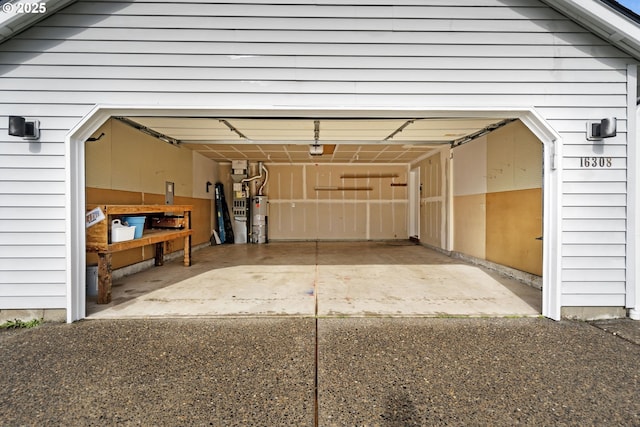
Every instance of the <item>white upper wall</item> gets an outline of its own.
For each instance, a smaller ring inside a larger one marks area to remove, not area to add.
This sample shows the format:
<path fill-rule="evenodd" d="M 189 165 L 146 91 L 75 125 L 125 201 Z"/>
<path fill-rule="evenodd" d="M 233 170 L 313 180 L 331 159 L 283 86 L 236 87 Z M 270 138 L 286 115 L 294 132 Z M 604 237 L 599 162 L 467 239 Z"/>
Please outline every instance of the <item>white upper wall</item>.
<path fill-rule="evenodd" d="M 459 146 L 453 150 L 453 195 L 458 196 L 479 194 L 483 194 L 487 193 L 487 137 L 483 136 L 469 143 Z"/>

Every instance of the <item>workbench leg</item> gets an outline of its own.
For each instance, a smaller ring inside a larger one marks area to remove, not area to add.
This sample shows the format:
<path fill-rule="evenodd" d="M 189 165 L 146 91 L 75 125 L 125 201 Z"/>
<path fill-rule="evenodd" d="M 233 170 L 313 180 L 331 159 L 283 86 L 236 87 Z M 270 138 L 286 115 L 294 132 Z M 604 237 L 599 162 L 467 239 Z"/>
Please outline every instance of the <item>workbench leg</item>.
<path fill-rule="evenodd" d="M 111 292 L 112 284 L 112 257 L 111 253 L 98 253 L 98 295 L 97 304 L 107 304 L 111 302 L 112 296 Z"/>
<path fill-rule="evenodd" d="M 164 242 L 160 242 L 155 244 L 155 266 L 162 266 L 164 263 Z"/>
<path fill-rule="evenodd" d="M 184 266 L 192 266 L 191 255 L 191 241 L 192 243 L 191 235 L 187 235 L 189 236 L 185 236 L 184 245 Z M 191 212 L 187 210 L 184 214 L 185 224 L 185 228 L 189 230 L 191 229 Z"/>
<path fill-rule="evenodd" d="M 190 266 L 192 265 L 191 258 L 191 236 L 187 236 L 185 237 L 184 248 L 184 266 Z"/>

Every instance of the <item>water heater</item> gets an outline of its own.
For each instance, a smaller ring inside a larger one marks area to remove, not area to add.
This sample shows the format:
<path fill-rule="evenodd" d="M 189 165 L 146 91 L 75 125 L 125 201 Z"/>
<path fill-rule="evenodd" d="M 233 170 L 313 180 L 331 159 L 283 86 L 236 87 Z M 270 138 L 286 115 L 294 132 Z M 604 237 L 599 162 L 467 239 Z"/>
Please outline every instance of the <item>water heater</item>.
<path fill-rule="evenodd" d="M 268 203 L 267 196 L 260 195 L 252 197 L 251 202 L 252 223 L 251 242 L 254 243 L 268 243 Z"/>

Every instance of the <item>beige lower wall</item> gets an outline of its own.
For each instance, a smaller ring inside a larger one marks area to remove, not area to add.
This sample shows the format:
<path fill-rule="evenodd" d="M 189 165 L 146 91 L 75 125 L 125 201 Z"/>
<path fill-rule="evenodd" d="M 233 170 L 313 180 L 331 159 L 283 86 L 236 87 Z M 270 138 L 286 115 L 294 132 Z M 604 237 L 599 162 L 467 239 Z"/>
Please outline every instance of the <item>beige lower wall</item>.
<path fill-rule="evenodd" d="M 477 195 L 458 196 L 454 197 L 454 249 L 459 252 L 479 258 L 486 259 L 486 252 L 485 248 L 486 242 L 486 194 L 475 194 Z"/>
<path fill-rule="evenodd" d="M 536 275 L 542 275 L 542 242 L 536 238 L 542 236 L 542 188 L 519 190 L 454 197 L 454 251 L 490 261 Z"/>
<path fill-rule="evenodd" d="M 438 200 L 422 200 L 421 204 L 420 231 L 420 241 L 429 245 L 442 248 L 443 234 L 442 226 L 443 220 L 443 202 Z"/>
<path fill-rule="evenodd" d="M 542 189 L 530 189 L 490 193 L 486 194 L 486 259 L 504 265 L 537 275 L 542 275 L 542 241 L 535 239 L 542 236 Z"/>

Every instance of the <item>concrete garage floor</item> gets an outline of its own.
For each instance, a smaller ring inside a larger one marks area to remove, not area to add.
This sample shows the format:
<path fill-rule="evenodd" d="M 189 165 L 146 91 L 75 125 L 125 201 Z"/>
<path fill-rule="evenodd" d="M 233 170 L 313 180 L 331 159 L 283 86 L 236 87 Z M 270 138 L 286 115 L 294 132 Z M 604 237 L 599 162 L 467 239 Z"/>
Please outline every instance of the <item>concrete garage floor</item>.
<path fill-rule="evenodd" d="M 279 316 L 533 316 L 541 314 L 541 294 L 539 290 L 475 265 L 469 264 L 407 241 L 383 242 L 277 242 L 264 245 L 222 245 L 203 248 L 193 253 L 193 266 L 184 268 L 181 258 L 114 281 L 112 293 L 114 301 L 107 305 L 98 305 L 90 300 L 87 304 L 87 317 L 91 319 L 115 319 L 160 317 Z"/>

